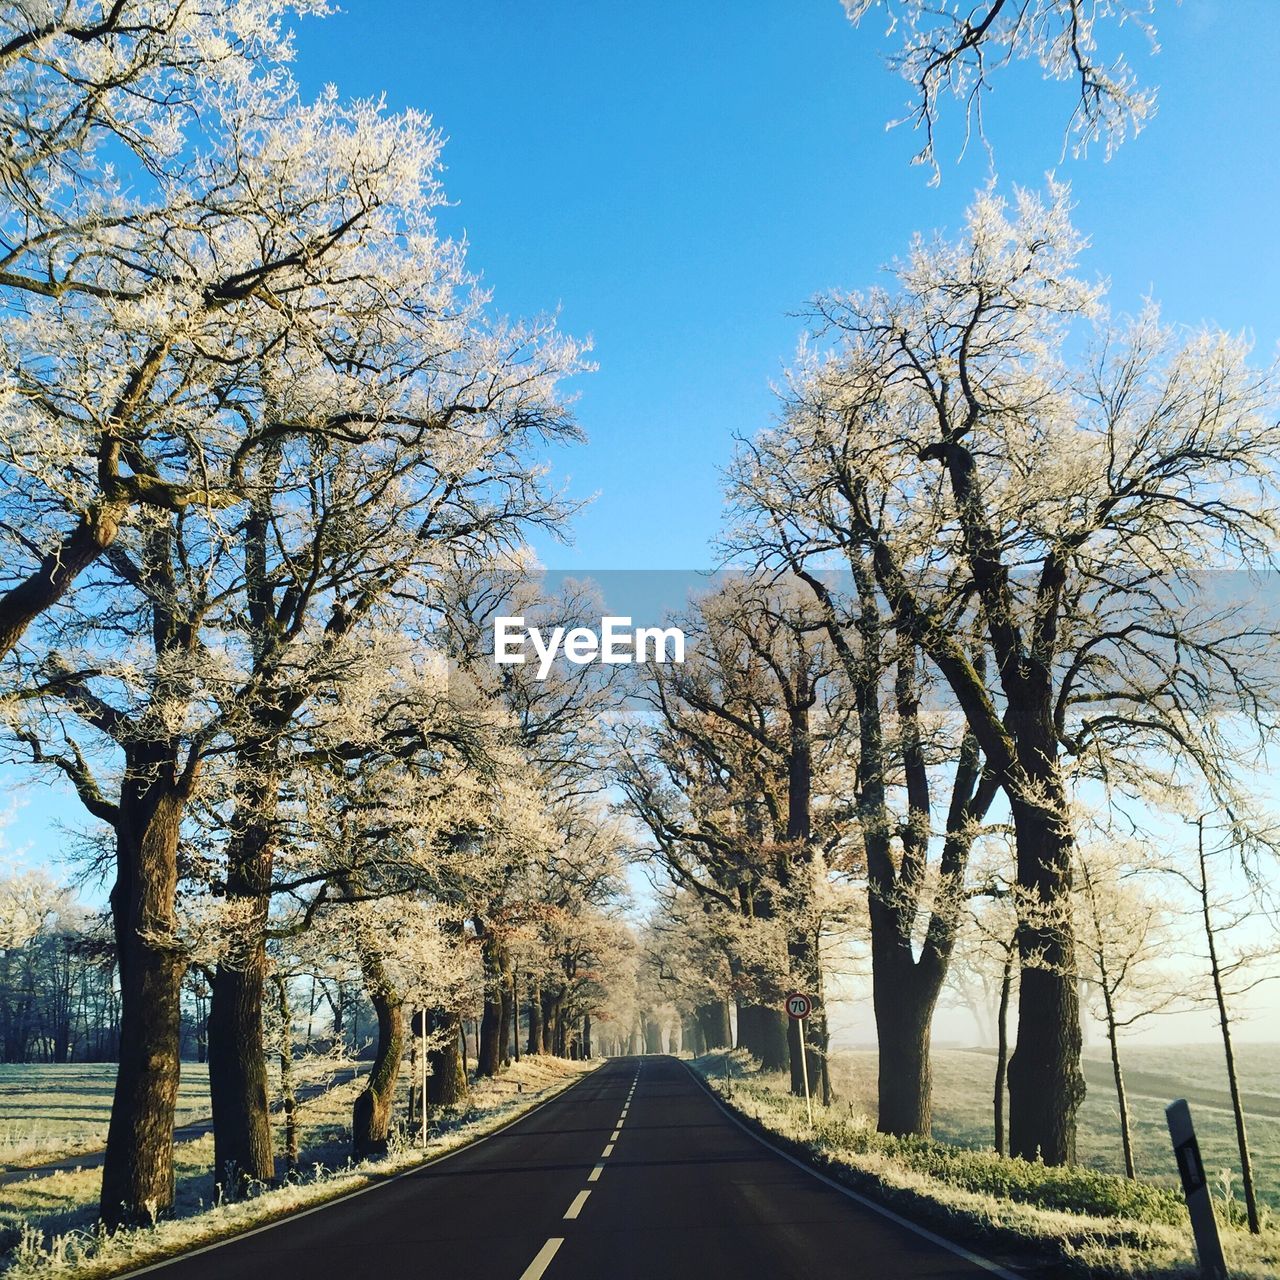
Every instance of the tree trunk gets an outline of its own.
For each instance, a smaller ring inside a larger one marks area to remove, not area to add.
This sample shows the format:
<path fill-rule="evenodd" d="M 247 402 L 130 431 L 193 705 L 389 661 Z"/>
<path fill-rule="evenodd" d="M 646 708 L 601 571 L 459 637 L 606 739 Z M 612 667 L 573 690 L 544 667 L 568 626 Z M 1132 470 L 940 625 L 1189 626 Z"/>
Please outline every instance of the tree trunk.
<path fill-rule="evenodd" d="M 1039 779 L 1048 799 L 1032 806 L 1022 802 L 1013 802 L 1020 885 L 1032 905 L 1021 909 L 1017 930 L 1020 970 L 1017 1041 L 1009 1066 L 1009 1154 L 1051 1165 L 1074 1163 L 1076 1148 L 1076 1114 L 1086 1090 L 1080 1069 L 1081 1033 L 1073 933 L 1069 913 L 1071 882 L 1071 836 L 1064 826 L 1065 801 L 1057 776 Z"/>
<path fill-rule="evenodd" d="M 243 933 L 213 975 L 209 1027 L 209 1081 L 214 1130 L 215 1180 L 229 1198 L 239 1198 L 253 1181 L 267 1183 L 275 1178 L 263 1020 L 267 974 L 266 930 L 271 898 L 279 772 L 275 743 L 279 717 L 257 716 L 254 725 L 256 739 L 241 746 L 236 763 L 236 802 L 227 854 L 226 900 L 244 907 Z"/>
<path fill-rule="evenodd" d="M 644 1023 L 645 1047 L 645 1054 L 661 1054 L 664 1049 L 661 1024 L 655 1020 L 646 1016 Z"/>
<path fill-rule="evenodd" d="M 222 1187 L 224 1196 L 233 1199 L 245 1193 L 252 1181 L 270 1182 L 274 1175 L 267 1074 L 263 1048 L 263 987 L 266 952 L 258 941 L 251 956 L 240 959 L 241 969 L 221 964 L 213 978 L 209 1025 L 209 1074 L 211 1107 L 214 1123 L 215 1181 Z"/>
<path fill-rule="evenodd" d="M 461 1018 L 457 1012 L 439 1009 L 429 1012 L 429 1030 L 444 1041 L 440 1047 L 428 1051 L 429 1078 L 428 1083 L 429 1103 L 434 1106 L 451 1106 L 461 1102 L 467 1097 L 468 1085 L 461 1050 L 462 1037 Z"/>
<path fill-rule="evenodd" d="M 295 1173 L 298 1167 L 299 1143 L 296 1096 L 294 1087 L 292 1014 L 288 997 L 288 982 L 278 974 L 275 978 L 281 1027 L 281 1039 L 279 1053 L 282 1105 L 285 1121 L 285 1157 L 286 1173 Z"/>
<path fill-rule="evenodd" d="M 881 982 L 874 994 L 878 1044 L 878 1130 L 885 1134 L 930 1136 L 931 1130 L 931 1087 L 930 1034 L 934 1000 L 912 999 L 906 992 L 895 1002 Z"/>
<path fill-rule="evenodd" d="M 377 1038 L 373 1063 L 365 1087 L 353 1103 L 352 1138 L 353 1152 L 357 1158 L 379 1157 L 387 1153 L 396 1086 L 405 1044 L 405 1032 L 403 1000 L 394 987 L 381 956 L 370 946 L 360 946 L 360 960 L 367 993 L 377 1018 Z"/>
<path fill-rule="evenodd" d="M 739 1046 L 759 1060 L 762 1071 L 777 1072 L 789 1069 L 790 1056 L 787 1024 L 789 1020 L 783 1011 L 766 1006 L 748 1004 L 741 1007 L 739 1017 Z"/>
<path fill-rule="evenodd" d="M 582 1039 L 582 1058 L 590 1060 L 592 1056 L 592 1022 L 590 1013 L 586 1013 L 583 1018 Z"/>
<path fill-rule="evenodd" d="M 527 1045 L 527 1052 L 534 1055 L 543 1053 L 543 1034 L 541 992 L 539 983 L 534 982 L 529 985 L 529 1025 Z"/>
<path fill-rule="evenodd" d="M 504 964 L 501 977 L 499 1034 L 501 1066 L 509 1066 L 512 1060 L 511 1048 L 512 1042 L 512 1031 L 514 1016 L 514 994 L 512 973 Z"/>
<path fill-rule="evenodd" d="M 503 1052 L 503 1007 L 505 980 L 499 947 L 490 930 L 478 924 L 482 939 L 484 993 L 478 1045 L 476 1073 L 477 1077 L 494 1077 L 499 1073 Z"/>
<path fill-rule="evenodd" d="M 1105 996 L 1108 1038 L 1119 1112 L 1121 1133 L 1126 1176 L 1131 1179 L 1136 1179 L 1136 1173 L 1129 1111 L 1118 1046 L 1118 1036 L 1110 992 L 1106 991 Z"/>
<path fill-rule="evenodd" d="M 1217 949 L 1217 933 L 1213 921 L 1210 899 L 1207 857 L 1204 845 L 1203 817 L 1197 823 L 1202 917 L 1206 936 L 1216 1003 L 1219 1014 L 1242 1174 L 1242 1187 L 1245 1197 L 1248 1223 L 1251 1234 L 1260 1234 L 1260 1220 L 1245 1121 L 1231 1035 L 1231 1022 Z"/>
<path fill-rule="evenodd" d="M 173 1134 L 180 1065 L 181 983 L 187 960 L 174 942 L 177 851 L 185 799 L 176 781 L 173 753 L 128 749 L 116 828 L 117 877 L 110 896 L 120 978 L 120 1055 L 104 1160 L 100 1211 L 107 1228 L 148 1223 L 171 1209 L 174 1195 Z"/>
<path fill-rule="evenodd" d="M 1006 1155 L 1005 1126 L 1005 1097 L 1007 1081 L 1008 1049 L 1008 1017 L 1013 971 L 1014 948 L 1010 945 L 1005 951 L 997 1019 L 997 1052 L 993 1099 L 994 1150 L 999 1154 Z"/>
<path fill-rule="evenodd" d="M 486 992 L 479 1032 L 476 1072 L 477 1077 L 494 1077 L 499 1073 L 501 1058 L 501 998 L 498 992 Z"/>
<path fill-rule="evenodd" d="M 702 1037 L 705 1052 L 727 1047 L 730 1043 L 730 1025 L 728 1003 L 722 999 L 706 1003 L 699 1007 L 696 1014 Z"/>
<path fill-rule="evenodd" d="M 541 998 L 542 1022 L 542 1053 L 547 1054 L 555 1054 L 557 1050 L 555 1035 L 560 996 L 543 987 Z"/>
<path fill-rule="evenodd" d="M 251 932 L 238 954 L 218 966 L 212 980 L 209 1025 L 209 1083 L 214 1132 L 215 1180 L 230 1199 L 242 1195 L 252 1181 L 269 1182 L 275 1177 L 263 1028 L 264 988 L 267 964 L 264 935 L 269 892 L 252 895 L 239 891 L 245 887 L 244 867 L 228 871 L 228 897 L 248 899 L 253 913 L 247 926 Z M 257 868 L 269 876 L 269 855 L 267 867 Z"/>

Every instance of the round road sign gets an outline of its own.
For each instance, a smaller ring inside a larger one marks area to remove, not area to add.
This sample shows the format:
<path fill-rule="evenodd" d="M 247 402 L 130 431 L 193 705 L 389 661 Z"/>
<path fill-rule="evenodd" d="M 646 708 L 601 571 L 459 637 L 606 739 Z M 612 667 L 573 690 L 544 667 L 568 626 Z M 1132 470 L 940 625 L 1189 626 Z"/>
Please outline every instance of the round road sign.
<path fill-rule="evenodd" d="M 813 1002 L 809 996 L 799 992 L 792 992 L 786 998 L 785 1005 L 788 1015 L 793 1019 L 800 1020 L 806 1018 L 812 1012 Z"/>

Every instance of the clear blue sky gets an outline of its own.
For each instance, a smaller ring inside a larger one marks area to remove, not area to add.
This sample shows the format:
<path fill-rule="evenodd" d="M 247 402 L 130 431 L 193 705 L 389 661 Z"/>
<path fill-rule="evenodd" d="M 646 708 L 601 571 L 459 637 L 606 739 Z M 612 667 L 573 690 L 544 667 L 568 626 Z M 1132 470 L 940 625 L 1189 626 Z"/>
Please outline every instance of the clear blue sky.
<path fill-rule="evenodd" d="M 309 93 L 332 81 L 345 96 L 386 95 L 390 106 L 426 109 L 447 137 L 447 230 L 469 236 L 472 260 L 509 313 L 560 308 L 565 329 L 595 338 L 598 372 L 581 380 L 579 412 L 591 442 L 556 459 L 578 495 L 599 494 L 568 550 L 542 545 L 544 561 L 565 568 L 688 568 L 707 564 L 720 513 L 719 470 L 730 456 L 732 432 L 756 430 L 773 411 L 769 387 L 792 352 L 802 323 L 793 315 L 816 290 L 865 286 L 916 230 L 953 226 L 989 168 L 981 146 L 957 166 L 958 116 L 943 134 L 941 189 L 908 162 L 918 143 L 907 129 L 884 130 L 906 100 L 907 86 L 878 61 L 886 42 L 880 18 L 855 31 L 836 0 L 705 0 L 636 5 L 607 0 L 347 0 L 347 13 L 299 24 L 297 72 Z M 1152 291 L 1170 319 L 1249 329 L 1268 353 L 1280 336 L 1280 259 L 1273 244 L 1280 201 L 1280 151 L 1270 107 L 1280 40 L 1278 0 L 1161 0 L 1159 55 L 1130 37 L 1140 75 L 1161 87 L 1157 119 L 1112 159 L 1059 160 L 1070 87 L 1043 83 L 1036 67 L 1001 75 L 986 110 L 1003 182 L 1040 183 L 1049 168 L 1072 180 L 1078 223 L 1094 240 L 1086 265 L 1113 280 L 1113 305 L 1129 311 Z"/>

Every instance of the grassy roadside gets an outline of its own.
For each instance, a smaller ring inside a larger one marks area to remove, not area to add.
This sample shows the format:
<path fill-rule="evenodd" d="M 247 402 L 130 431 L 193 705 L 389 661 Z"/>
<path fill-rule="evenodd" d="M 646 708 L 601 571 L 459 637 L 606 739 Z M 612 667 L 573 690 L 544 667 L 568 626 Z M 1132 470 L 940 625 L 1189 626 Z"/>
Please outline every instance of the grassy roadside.
<path fill-rule="evenodd" d="M 834 1179 L 957 1242 L 968 1244 L 1001 1262 L 1052 1277 L 1105 1277 L 1117 1280 L 1200 1280 L 1181 1198 L 1171 1190 L 1078 1166 L 1063 1170 L 998 1156 L 993 1152 L 922 1139 L 895 1139 L 876 1133 L 874 1123 L 848 1103 L 815 1108 L 813 1129 L 808 1126 L 803 1100 L 791 1097 L 782 1075 L 761 1075 L 752 1060 L 740 1053 L 727 1054 L 732 1080 L 731 1094 L 724 1078 L 726 1055 L 716 1053 L 690 1064 L 734 1111 L 784 1149 L 804 1159 Z M 1272 1220 L 1259 1238 L 1237 1228 L 1222 1228 L 1223 1243 L 1233 1280 L 1274 1280 L 1280 1272 L 1280 1230 Z"/>
<path fill-rule="evenodd" d="M 151 1226 L 105 1236 L 95 1225 L 100 1169 L 71 1171 L 8 1186 L 0 1194 L 0 1227 L 8 1247 L 0 1262 L 0 1273 L 8 1280 L 73 1276 L 78 1280 L 105 1280 L 344 1196 L 451 1152 L 499 1129 L 565 1089 L 600 1064 L 536 1056 L 514 1064 L 498 1078 L 474 1084 L 467 1105 L 436 1116 L 426 1151 L 396 1142 L 387 1158 L 355 1164 L 348 1159 L 349 1109 L 363 1082 L 351 1081 L 305 1104 L 302 1115 L 302 1173 L 282 1186 L 266 1189 L 236 1203 L 217 1203 L 211 1186 L 212 1136 L 175 1147 L 177 1193 L 174 1215 Z"/>

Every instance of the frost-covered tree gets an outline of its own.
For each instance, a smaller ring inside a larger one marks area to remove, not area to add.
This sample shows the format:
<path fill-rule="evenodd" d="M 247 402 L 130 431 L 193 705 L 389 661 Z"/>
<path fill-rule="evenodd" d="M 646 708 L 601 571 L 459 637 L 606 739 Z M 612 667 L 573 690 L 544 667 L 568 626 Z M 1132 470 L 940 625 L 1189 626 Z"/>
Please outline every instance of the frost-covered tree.
<path fill-rule="evenodd" d="M 1137 789 L 1176 760 L 1226 798 L 1236 791 L 1237 734 L 1268 735 L 1278 723 L 1269 651 L 1274 629 L 1234 601 L 1209 601 L 1199 570 L 1268 563 L 1275 545 L 1277 427 L 1272 374 L 1251 366 L 1247 341 L 1214 330 L 1175 331 L 1149 306 L 1135 320 L 1111 321 L 1099 308 L 1100 289 L 1076 269 L 1082 241 L 1070 222 L 1066 189 L 1054 185 L 1047 200 L 1020 191 L 1013 210 L 991 190 L 979 196 L 958 239 L 917 239 L 908 258 L 892 267 L 893 287 L 818 299 L 819 338 L 804 348 L 785 397 L 782 421 L 741 451 L 734 487 L 743 518 L 735 544 L 761 562 L 821 566 L 837 556 L 855 573 L 872 574 L 898 633 L 916 646 L 941 676 L 1009 804 L 1016 835 L 1021 978 L 1017 1046 L 1010 1068 L 1012 1153 L 1059 1163 L 1073 1158 L 1076 1108 L 1083 1093 L 1071 895 L 1073 834 L 1067 800 L 1072 776 L 1105 775 L 1114 787 Z M 1097 323 L 1077 356 L 1076 329 L 1087 315 Z"/>
<path fill-rule="evenodd" d="M 960 0 L 840 0 L 851 22 L 858 25 L 881 8 L 888 13 L 888 34 L 899 42 L 887 62 L 913 87 L 909 113 L 900 121 L 923 131 L 924 140 L 914 162 L 929 165 L 937 182 L 936 131 L 944 98 L 953 97 L 963 104 L 966 142 L 973 133 L 983 138 L 982 104 L 996 69 L 1026 59 L 1040 64 L 1046 78 L 1072 84 L 1076 99 L 1064 133 L 1068 140 L 1074 135 L 1077 154 L 1094 141 L 1103 141 L 1108 157 L 1130 132 L 1137 133 L 1154 112 L 1155 91 L 1142 87 L 1122 52 L 1112 54 L 1099 44 L 1100 38 L 1118 40 L 1123 27 L 1137 28 L 1154 47 L 1156 33 L 1149 19 L 1157 0 L 985 0 L 977 5 Z"/>
<path fill-rule="evenodd" d="M 17 728 L 35 758 L 69 775 L 92 813 L 116 831 L 118 873 L 113 898 L 122 975 L 126 1049 L 104 1176 L 103 1215 L 115 1223 L 169 1203 L 178 988 L 185 955 L 173 945 L 180 833 L 213 764 L 231 778 L 225 865 L 218 874 L 227 914 L 258 934 L 239 967 L 219 968 L 235 1016 L 228 1019 L 229 1092 L 245 1095 L 244 1053 L 260 1055 L 263 931 L 270 880 L 274 755 L 301 715 L 368 647 L 368 628 L 381 626 L 409 599 L 429 608 L 430 580 L 450 545 L 479 552 L 561 515 L 528 451 L 544 440 L 576 434 L 554 388 L 577 364 L 576 349 L 548 329 L 495 322 L 463 269 L 460 249 L 436 236 L 438 138 L 422 116 L 343 106 L 329 93 L 311 105 L 290 98 L 260 116 L 254 98 L 215 132 L 148 226 L 145 259 L 157 291 L 98 319 L 67 292 L 8 335 L 27 352 L 49 336 L 42 358 L 20 356 L 17 429 L 21 445 L 8 499 L 39 528 L 77 520 L 103 446 L 138 482 L 199 474 L 199 500 L 137 507 L 72 599 L 67 616 L 29 633 L 18 656 L 28 714 Z M 167 372 L 150 383 L 148 408 L 127 430 L 102 410 L 102 387 L 129 381 L 132 355 L 154 349 Z M 119 802 L 109 799 L 99 746 L 83 744 L 59 717 L 68 712 L 120 753 Z M 235 282 L 226 298 L 208 292 L 229 271 Z"/>
<path fill-rule="evenodd" d="M 8 6 L 0 19 L 0 304 L 5 379 L 0 384 L 0 474 L 4 481 L 5 572 L 0 580 L 0 655 L 10 652 L 34 617 L 58 602 L 81 573 L 104 554 L 135 511 L 218 504 L 231 484 L 230 455 L 202 425 L 220 419 L 226 429 L 257 354 L 281 343 L 293 306 L 313 312 L 302 291 L 326 279 L 335 242 L 361 238 L 379 192 L 346 163 L 354 183 L 343 193 L 332 162 L 308 173 L 325 107 L 309 123 L 296 106 L 286 68 L 292 49 L 281 20 L 291 12 L 323 12 L 322 3 L 267 0 L 117 0 L 109 4 L 57 1 Z"/>
<path fill-rule="evenodd" d="M 1078 848 L 1077 900 L 1080 920 L 1077 926 L 1083 975 L 1097 1016 L 1106 1030 L 1116 1095 L 1126 1176 L 1136 1178 L 1130 1113 L 1121 1060 L 1120 1039 L 1123 1032 L 1145 1018 L 1170 1009 L 1179 1000 L 1167 966 L 1170 953 L 1176 954 L 1170 934 L 1170 907 L 1143 881 L 1151 878 L 1150 858 L 1114 839 L 1105 844 L 1090 842 Z"/>

